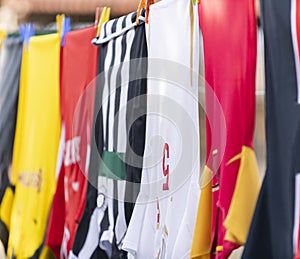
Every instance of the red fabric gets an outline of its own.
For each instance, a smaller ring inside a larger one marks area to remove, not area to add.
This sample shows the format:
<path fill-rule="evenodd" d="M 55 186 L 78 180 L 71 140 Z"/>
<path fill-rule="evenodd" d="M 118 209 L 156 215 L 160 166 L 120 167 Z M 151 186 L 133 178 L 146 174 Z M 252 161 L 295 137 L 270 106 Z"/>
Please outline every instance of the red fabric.
<path fill-rule="evenodd" d="M 64 224 L 65 213 L 64 204 L 64 173 L 60 172 L 59 178 L 58 178 L 56 191 L 53 200 L 50 212 L 48 225 L 45 244 L 46 246 L 50 247 L 56 258 L 60 258 L 60 247 L 63 236 Z"/>
<path fill-rule="evenodd" d="M 82 215 L 84 207 L 86 194 L 87 182 L 86 174 L 85 170 L 86 166 L 87 148 L 91 140 L 92 122 L 95 91 L 95 85 L 92 83 L 96 76 L 97 72 L 98 48 L 91 43 L 96 34 L 96 28 L 91 27 L 70 32 L 65 37 L 65 44 L 62 49 L 61 68 L 61 115 L 66 131 L 64 156 L 57 189 L 55 196 L 60 196 L 54 199 L 49 222 L 46 243 L 56 254 L 60 249 L 64 241 L 67 241 L 67 255 L 72 247 L 79 221 Z M 61 198 L 61 192 L 63 192 L 63 198 Z M 68 231 L 69 235 L 65 236 Z"/>
<path fill-rule="evenodd" d="M 203 36 L 205 68 L 206 90 L 207 133 L 207 155 L 206 162 L 208 167 L 214 171 L 213 186 L 212 241 L 211 253 L 214 258 L 226 258 L 238 245 L 224 240 L 226 230 L 223 223 L 227 216 L 235 186 L 240 164 L 238 160 L 228 165 L 231 159 L 242 151 L 242 145 L 253 147 L 252 143 L 254 131 L 255 111 L 255 80 L 256 58 L 256 24 L 253 0 L 201 0 L 199 6 L 199 15 L 200 25 Z M 219 101 L 224 115 L 226 128 L 222 130 L 223 117 L 218 108 Z M 215 253 L 217 246 L 223 246 L 223 251 Z M 218 155 L 212 155 L 213 150 L 218 150 Z"/>

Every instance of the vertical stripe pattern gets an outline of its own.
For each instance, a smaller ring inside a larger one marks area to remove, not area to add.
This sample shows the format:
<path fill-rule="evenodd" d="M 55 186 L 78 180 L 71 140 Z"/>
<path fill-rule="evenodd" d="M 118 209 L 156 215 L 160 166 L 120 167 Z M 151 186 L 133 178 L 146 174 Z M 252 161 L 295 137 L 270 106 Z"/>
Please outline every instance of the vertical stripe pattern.
<path fill-rule="evenodd" d="M 96 200 L 86 214 L 90 225 L 85 224 L 85 228 L 81 230 L 86 239 L 76 243 L 77 247 L 73 246 L 72 258 L 92 257 L 96 250 L 106 252 L 100 257 L 117 258 L 127 255 L 121 250 L 122 242 L 127 230 L 127 213 L 125 199 L 127 188 L 125 181 L 132 172 L 131 166 L 126 164 L 131 155 L 126 155 L 130 145 L 136 146 L 135 139 L 139 139 L 139 147 L 143 151 L 138 154 L 143 156 L 145 128 L 145 115 L 142 119 L 137 118 L 141 123 L 137 125 L 128 125 L 128 117 L 134 115 L 128 106 L 128 101 L 146 93 L 146 81 L 141 80 L 133 85 L 131 80 L 135 75 L 132 71 L 133 64 L 130 59 L 137 58 L 139 54 L 146 58 L 147 48 L 145 42 L 140 42 L 141 38 L 145 37 L 144 23 L 140 23 L 138 27 L 134 27 L 136 14 L 133 13 L 123 17 L 109 21 L 103 25 L 99 37 L 93 40 L 94 45 L 99 46 L 99 65 L 98 70 L 100 74 L 97 84 L 97 90 L 94 115 L 94 129 L 97 150 L 92 149 L 89 174 L 99 173 L 98 180 L 97 197 L 90 195 Z M 147 104 L 136 101 L 137 109 L 145 108 Z M 140 178 L 142 163 L 134 173 L 139 174 L 138 179 Z M 101 157 L 100 163 L 96 161 L 96 151 Z M 96 190 L 89 186 L 88 195 Z M 80 228 L 76 236 L 80 236 Z M 136 75 L 140 76 L 138 69 Z M 127 136 L 130 131 L 132 136 Z"/>

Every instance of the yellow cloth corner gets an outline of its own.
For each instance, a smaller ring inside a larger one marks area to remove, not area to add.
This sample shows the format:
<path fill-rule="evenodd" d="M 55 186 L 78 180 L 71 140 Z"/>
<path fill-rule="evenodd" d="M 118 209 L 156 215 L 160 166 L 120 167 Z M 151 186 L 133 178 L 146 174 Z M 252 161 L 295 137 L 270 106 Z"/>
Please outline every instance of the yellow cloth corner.
<path fill-rule="evenodd" d="M 212 177 L 212 171 L 205 165 L 204 171 L 203 178 L 201 182 L 201 193 L 196 222 L 193 241 L 190 258 L 201 259 L 210 259 L 211 232 L 211 228 L 212 220 L 211 221 L 212 213 L 212 189 L 211 185 Z"/>
<path fill-rule="evenodd" d="M 51 249 L 47 246 L 44 246 L 42 250 L 41 255 L 40 254 L 39 259 L 56 259 L 56 257 L 53 253 Z"/>
<path fill-rule="evenodd" d="M 228 214 L 224 223 L 227 231 L 224 239 L 241 245 L 245 244 L 255 207 L 260 188 L 260 183 L 258 175 L 258 171 L 255 154 L 253 150 L 247 146 L 243 146 L 241 154 L 235 157 L 235 160 L 240 158 L 241 160 L 235 188 L 232 199 Z M 232 160 L 231 159 L 230 163 L 234 161 Z"/>
<path fill-rule="evenodd" d="M 6 226 L 9 231 L 10 229 L 10 225 L 11 213 L 14 196 L 13 190 L 9 187 L 7 188 L 6 188 L 2 201 L 0 209 L 0 217 L 3 222 Z"/>
<path fill-rule="evenodd" d="M 216 248 L 216 252 L 220 252 L 223 251 L 223 246 L 217 246 Z"/>

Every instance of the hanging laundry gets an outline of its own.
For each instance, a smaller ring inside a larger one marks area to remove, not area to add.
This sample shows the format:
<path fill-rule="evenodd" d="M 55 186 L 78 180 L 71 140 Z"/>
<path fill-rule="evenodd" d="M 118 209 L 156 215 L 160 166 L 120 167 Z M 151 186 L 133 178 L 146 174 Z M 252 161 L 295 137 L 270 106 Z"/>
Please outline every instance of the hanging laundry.
<path fill-rule="evenodd" d="M 15 130 L 18 105 L 18 101 L 20 78 L 20 74 L 22 54 L 22 41 L 20 37 L 16 35 L 11 35 L 4 40 L 1 59 L 3 59 L 0 84 L 0 164 L 0 199 L 1 203 L 0 208 L 0 239 L 3 244 L 6 252 L 8 243 L 8 238 L 10 227 L 10 221 L 11 209 L 14 193 L 14 187 L 10 184 L 9 177 L 9 170 L 12 160 Z"/>
<path fill-rule="evenodd" d="M 146 83 L 147 63 L 140 63 L 135 60 L 147 57 L 147 49 L 145 31 L 143 20 L 136 28 L 135 23 L 136 13 L 125 16 L 108 22 L 102 25 L 99 37 L 94 40 L 94 44 L 99 46 L 98 74 L 94 113 L 92 138 L 97 141 L 91 143 L 91 158 L 89 172 L 89 180 L 86 207 L 77 231 L 75 240 L 70 258 L 125 258 L 127 253 L 121 250 L 128 223 L 132 212 L 132 206 L 138 193 L 142 167 L 144 148 L 146 112 Z M 137 190 L 128 189 L 127 182 L 138 185 Z"/>
<path fill-rule="evenodd" d="M 197 7 L 189 0 L 169 0 L 151 4 L 149 12 L 149 21 L 147 37 L 149 62 L 147 84 L 147 107 L 146 140 L 141 189 L 127 232 L 122 249 L 128 251 L 128 258 L 141 258 L 145 259 L 160 258 L 189 258 L 196 218 L 200 189 L 198 182 L 200 170 L 200 151 L 198 105 L 199 38 L 199 33 Z"/>
<path fill-rule="evenodd" d="M 199 5 L 199 15 L 200 25 L 203 36 L 206 89 L 206 118 L 207 154 L 203 190 L 199 203 L 197 228 L 196 228 L 191 258 L 227 258 L 233 250 L 246 242 L 248 232 L 259 189 L 259 181 L 255 155 L 253 149 L 253 141 L 255 110 L 255 79 L 256 57 L 256 23 L 254 9 L 254 1 L 250 0 L 237 1 L 202 0 Z M 211 211 L 209 205 L 212 201 Z"/>
<path fill-rule="evenodd" d="M 297 155 L 292 152 L 298 149 L 294 146 L 298 143 L 298 130 L 300 110 L 297 101 L 299 94 L 299 51 L 298 47 L 299 13 L 298 1 L 274 1 L 264 0 L 262 4 L 262 13 L 264 33 L 266 78 L 266 125 L 267 147 L 267 170 L 259 196 L 244 252 L 242 258 L 292 258 L 298 249 L 298 239 L 295 235 L 293 241 L 293 226 L 296 236 L 298 231 L 297 226 L 299 222 L 299 214 L 294 214 L 297 210 L 299 198 L 295 196 L 299 190 L 299 173 L 295 159 L 299 160 Z"/>
<path fill-rule="evenodd" d="M 12 214 L 10 224 L 10 231 L 8 247 L 8 256 L 16 258 L 28 258 L 39 255 L 45 232 L 49 211 L 56 185 L 56 164 L 60 133 L 59 88 L 60 36 L 56 33 L 52 34 L 32 37 L 25 41 L 23 51 L 20 85 L 20 91 L 18 105 L 18 113 L 14 146 L 12 169 L 12 184 L 16 185 L 14 202 L 12 206 Z"/>
<path fill-rule="evenodd" d="M 45 244 L 50 248 L 57 258 L 67 258 L 73 244 L 78 224 L 81 218 L 84 209 L 87 186 L 87 180 L 86 169 L 88 167 L 92 125 L 93 109 L 95 94 L 95 81 L 97 66 L 98 48 L 90 43 L 96 34 L 96 27 L 91 27 L 70 32 L 65 35 L 64 45 L 61 51 L 61 79 L 60 98 L 62 123 L 65 131 L 64 150 L 62 158 L 63 162 L 60 171 L 56 192 L 53 200 L 48 227 Z"/>

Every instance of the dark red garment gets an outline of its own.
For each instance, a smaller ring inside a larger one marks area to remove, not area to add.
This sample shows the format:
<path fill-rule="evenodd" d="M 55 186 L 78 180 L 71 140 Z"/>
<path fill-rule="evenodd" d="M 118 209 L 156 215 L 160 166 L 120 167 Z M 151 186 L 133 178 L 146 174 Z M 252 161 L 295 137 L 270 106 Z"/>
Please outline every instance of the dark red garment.
<path fill-rule="evenodd" d="M 256 59 L 256 24 L 253 0 L 201 0 L 199 6 L 199 15 L 200 25 L 203 36 L 205 68 L 206 90 L 207 136 L 207 153 L 206 164 L 214 173 L 212 184 L 212 194 L 213 204 L 212 219 L 211 256 L 217 258 L 225 258 L 240 245 L 225 240 L 226 229 L 223 225 L 230 207 L 240 165 L 240 160 L 229 163 L 232 158 L 241 153 L 243 145 L 253 149 L 253 140 L 255 116 L 255 81 Z M 219 102 L 224 114 L 220 114 L 217 108 Z M 208 88 L 210 88 L 217 98 L 213 97 Z M 225 118 L 225 128 L 222 126 L 223 120 Z"/>
<path fill-rule="evenodd" d="M 62 49 L 61 64 L 61 113 L 62 121 L 65 127 L 65 140 L 62 167 L 61 168 L 56 193 L 54 198 L 49 221 L 46 240 L 46 246 L 50 247 L 58 258 L 67 256 L 72 247 L 79 221 L 82 215 L 85 203 L 87 183 L 86 173 L 87 163 L 89 162 L 88 151 L 91 137 L 95 88 L 94 85 L 97 70 L 98 48 L 90 42 L 97 35 L 95 26 L 66 33 L 65 43 Z"/>

